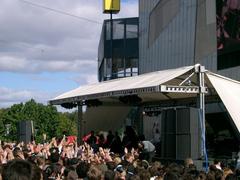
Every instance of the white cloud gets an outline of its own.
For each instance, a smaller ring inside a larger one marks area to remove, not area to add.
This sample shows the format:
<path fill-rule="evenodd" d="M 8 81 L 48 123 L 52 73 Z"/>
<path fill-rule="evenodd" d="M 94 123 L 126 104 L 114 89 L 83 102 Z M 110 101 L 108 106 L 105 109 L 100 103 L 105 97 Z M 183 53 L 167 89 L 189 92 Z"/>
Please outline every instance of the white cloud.
<path fill-rule="evenodd" d="M 8 107 L 14 104 L 22 102 L 25 102 L 31 99 L 35 99 L 37 102 L 46 103 L 52 96 L 53 98 L 53 94 L 48 92 L 32 90 L 20 90 L 12 89 L 4 87 L 0 87 L 0 107 Z"/>
<path fill-rule="evenodd" d="M 73 81 L 80 85 L 97 82 L 97 57 L 98 45 L 102 28 L 102 23 L 104 19 L 109 19 L 110 16 L 102 13 L 102 0 L 56 0 L 52 1 L 46 0 L 28 0 L 34 3 L 69 13 L 81 17 L 96 21 L 98 23 L 94 23 L 81 19 L 61 14 L 25 3 L 21 0 L 1 0 L 0 13 L 0 73 L 13 72 L 14 74 L 23 73 L 36 81 L 40 81 L 37 75 L 44 72 L 51 73 L 59 73 L 66 72 L 66 79 Z M 12 89 L 4 87 L 0 87 L 0 105 L 5 107 L 14 103 L 23 102 L 33 98 L 41 102 L 45 102 L 50 98 L 54 97 L 57 93 L 51 93 L 40 90 L 36 90 L 28 83 L 17 89 Z M 138 16 L 138 9 L 137 0 L 122 1 L 120 14 L 114 15 L 114 18 L 118 18 Z M 1 86 L 9 86 L 7 85 L 1 84 Z"/>
<path fill-rule="evenodd" d="M 72 72 L 87 73 L 85 72 L 91 73 L 96 71 L 97 66 L 95 62 L 94 61 L 86 60 L 63 61 L 59 60 L 53 61 L 46 61 L 46 62 L 39 60 L 35 60 L 17 59 L 19 58 L 15 57 L 2 56 L 4 57 L 0 57 L 0 71 L 4 71 L 19 72 L 28 73 L 49 72 Z"/>
<path fill-rule="evenodd" d="M 87 84 L 92 84 L 98 82 L 97 77 L 97 75 L 91 75 L 87 76 L 86 80 L 87 78 Z"/>
<path fill-rule="evenodd" d="M 72 80 L 78 84 L 93 84 L 97 82 L 98 82 L 97 75 L 98 74 L 84 73 L 86 74 L 82 74 L 78 76 L 71 77 L 68 79 Z"/>
<path fill-rule="evenodd" d="M 33 2 L 47 7 L 63 11 L 74 15 L 92 20 L 100 23 L 101 24 L 89 22 L 89 21 L 68 16 L 30 5 L 21 0 L 2 0 L 0 8 L 0 48 L 0 57 L 1 61 L 5 56 L 19 61 L 18 65 L 24 61 L 24 63 L 31 62 L 32 66 L 42 63 L 39 61 L 73 61 L 73 66 L 76 60 L 81 61 L 90 60 L 97 64 L 97 54 L 98 46 L 103 20 L 109 18 L 109 15 L 102 14 L 102 1 L 96 0 L 87 1 L 79 0 L 80 1 L 72 0 L 57 0 L 53 1 L 43 0 L 35 0 Z M 120 13 L 114 16 L 115 18 L 120 17 L 124 17 L 137 16 L 137 0 L 133 0 L 123 3 Z M 24 72 L 22 67 L 26 64 L 11 69 L 7 67 L 6 69 L 2 65 L 1 70 L 11 71 L 11 70 L 15 72 L 18 68 L 21 73 Z M 52 70 L 45 65 L 46 69 L 40 69 L 43 71 L 47 71 Z M 29 68 L 38 71 L 35 67 Z M 66 71 L 69 71 L 68 67 L 66 65 Z M 26 72 L 28 72 L 29 67 L 28 65 Z M 59 70 L 62 71 L 61 67 Z"/>
<path fill-rule="evenodd" d="M 0 70 L 3 71 L 16 71 L 27 68 L 28 64 L 28 62 L 24 59 L 16 58 L 8 56 L 3 56 L 1 57 L 0 58 Z"/>

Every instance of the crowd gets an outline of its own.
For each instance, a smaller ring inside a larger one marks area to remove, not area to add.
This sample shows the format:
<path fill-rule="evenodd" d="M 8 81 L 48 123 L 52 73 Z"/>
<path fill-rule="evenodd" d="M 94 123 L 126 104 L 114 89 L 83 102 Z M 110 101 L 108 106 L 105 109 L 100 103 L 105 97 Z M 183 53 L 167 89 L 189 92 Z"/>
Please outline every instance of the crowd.
<path fill-rule="evenodd" d="M 64 137 L 59 140 L 52 138 L 50 142 L 44 142 L 37 145 L 34 141 L 27 144 L 21 143 L 17 144 L 13 143 L 3 143 L 0 147 L 0 167 L 1 179 L 6 180 L 38 180 L 42 179 L 69 180 L 155 180 L 165 179 L 170 180 L 180 179 L 185 180 L 225 180 L 234 180 L 240 178 L 240 169 L 223 168 L 219 160 L 209 167 L 208 173 L 198 170 L 191 159 L 186 159 L 184 165 L 174 163 L 163 165 L 158 161 L 151 161 L 156 147 L 150 142 L 144 140 L 144 136 L 138 137 L 130 133 L 125 133 L 124 137 L 120 138 L 117 133 L 113 135 L 110 130 L 106 138 L 101 133 L 97 138 L 92 130 L 91 134 L 85 140 L 81 145 L 77 144 L 76 138 L 68 137 Z"/>

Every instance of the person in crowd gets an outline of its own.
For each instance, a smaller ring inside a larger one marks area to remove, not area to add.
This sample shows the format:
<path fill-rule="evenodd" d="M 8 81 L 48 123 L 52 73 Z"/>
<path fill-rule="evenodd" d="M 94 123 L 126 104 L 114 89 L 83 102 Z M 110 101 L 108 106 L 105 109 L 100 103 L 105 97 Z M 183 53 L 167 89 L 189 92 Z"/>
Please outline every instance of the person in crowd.
<path fill-rule="evenodd" d="M 122 154 L 123 150 L 122 143 L 121 139 L 117 131 L 116 130 L 114 138 L 110 147 L 111 151 L 117 154 Z"/>
<path fill-rule="evenodd" d="M 126 130 L 125 129 L 124 134 L 122 139 L 122 143 L 123 147 L 125 147 L 130 148 L 131 144 L 131 140 L 129 135 L 128 134 Z"/>
<path fill-rule="evenodd" d="M 184 160 L 184 164 L 185 168 L 189 168 L 190 166 L 194 164 L 192 159 L 191 158 L 187 158 Z"/>
<path fill-rule="evenodd" d="M 214 165 L 216 168 L 217 169 L 221 170 L 222 172 L 221 161 L 217 159 L 214 160 Z"/>
<path fill-rule="evenodd" d="M 91 134 L 92 135 L 88 138 L 87 143 L 91 146 L 95 145 L 97 141 L 97 139 L 95 135 L 95 133 L 92 129 Z"/>
<path fill-rule="evenodd" d="M 114 180 L 125 180 L 126 178 L 126 171 L 122 165 L 118 165 L 114 170 L 115 173 Z"/>
<path fill-rule="evenodd" d="M 114 136 L 111 130 L 109 130 L 108 133 L 106 143 L 106 147 L 110 148 L 113 140 L 114 138 Z"/>
<path fill-rule="evenodd" d="M 97 136 L 96 138 L 95 133 L 92 129 L 91 134 L 92 135 L 88 138 L 87 143 L 93 148 L 94 152 L 97 152 L 98 147 L 97 142 Z"/>
<path fill-rule="evenodd" d="M 99 134 L 98 145 L 98 147 L 105 147 L 106 145 L 106 141 L 104 136 L 101 132 L 101 134 Z"/>
<path fill-rule="evenodd" d="M 97 166 L 93 165 L 92 165 L 87 173 L 87 179 L 90 180 L 103 180 L 104 178 L 103 173 Z"/>
<path fill-rule="evenodd" d="M 76 170 L 76 171 L 78 175 L 78 177 L 80 180 L 86 178 L 87 177 L 87 173 L 89 169 L 90 168 L 88 163 L 84 161 L 82 161 L 77 165 Z"/>
<path fill-rule="evenodd" d="M 99 180 L 108 179 L 115 180 L 119 179 L 128 180 L 150 180 L 166 179 L 199 180 L 225 180 L 232 179 L 237 180 L 240 176 L 240 169 L 231 170 L 226 167 L 220 169 L 221 165 L 220 160 L 216 160 L 213 164 L 211 164 L 207 173 L 203 171 L 199 171 L 194 164 L 191 158 L 186 158 L 184 166 L 178 163 L 167 163 L 163 165 L 158 161 L 152 162 L 146 152 L 153 152 L 154 147 L 145 142 L 144 138 L 140 137 L 141 140 L 140 145 L 140 150 L 132 148 L 131 150 L 125 147 L 124 151 L 115 153 L 110 149 L 103 147 L 99 147 L 96 152 L 93 149 L 88 143 L 85 143 L 78 145 L 75 138 L 69 145 L 68 139 L 63 137 L 59 142 L 54 138 L 49 142 L 44 142 L 44 144 L 38 144 L 33 141 L 27 144 L 21 143 L 6 143 L 2 146 L 0 146 L 0 173 L 3 180 L 36 180 L 40 179 L 47 180 L 53 179 L 58 180 Z"/>
<path fill-rule="evenodd" d="M 8 163 L 3 166 L 2 173 L 2 180 L 41 180 L 42 178 L 42 174 L 40 168 L 29 162 L 24 160 L 19 159 L 15 159 L 8 162 Z"/>
<path fill-rule="evenodd" d="M 150 162 L 151 162 L 153 157 L 154 157 L 155 153 L 155 146 L 149 141 L 145 140 L 145 136 L 143 135 L 142 135 L 139 137 L 140 141 L 138 145 L 140 151 L 140 155 L 138 155 L 142 158 L 140 159 L 144 159 Z"/>
<path fill-rule="evenodd" d="M 227 167 L 223 169 L 223 175 L 225 179 L 229 174 L 233 174 L 233 172 L 229 167 L 228 169 Z"/>

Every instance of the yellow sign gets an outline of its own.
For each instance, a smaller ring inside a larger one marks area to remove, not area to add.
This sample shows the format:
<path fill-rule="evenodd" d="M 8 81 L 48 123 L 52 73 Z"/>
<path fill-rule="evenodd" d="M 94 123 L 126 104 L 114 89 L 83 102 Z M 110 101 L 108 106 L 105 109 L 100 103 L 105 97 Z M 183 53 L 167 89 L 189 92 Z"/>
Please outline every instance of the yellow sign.
<path fill-rule="evenodd" d="M 103 0 L 103 13 L 113 13 L 115 14 L 119 12 L 120 10 L 120 0 Z"/>

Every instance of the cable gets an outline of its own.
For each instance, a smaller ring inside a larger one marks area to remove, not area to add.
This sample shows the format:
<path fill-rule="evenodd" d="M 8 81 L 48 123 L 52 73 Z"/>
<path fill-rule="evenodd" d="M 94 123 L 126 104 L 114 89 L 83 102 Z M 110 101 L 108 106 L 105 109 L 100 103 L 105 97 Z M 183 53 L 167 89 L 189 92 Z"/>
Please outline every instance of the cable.
<path fill-rule="evenodd" d="M 75 14 L 71 14 L 60 10 L 54 9 L 49 7 L 34 3 L 30 1 L 24 0 L 19 0 L 20 2 L 25 3 L 32 6 L 37 7 L 51 11 L 57 13 L 64 15 L 65 15 L 79 19 L 87 21 L 93 23 L 101 25 L 103 25 L 103 24 L 97 21 L 83 17 L 74 15 Z M 133 33 L 135 34 L 137 32 L 127 30 L 126 32 Z"/>
<path fill-rule="evenodd" d="M 79 19 L 87 21 L 93 23 L 101 25 L 103 24 L 99 22 L 94 20 L 83 17 L 77 16 L 73 14 L 68 13 L 63 11 L 51 8 L 49 8 L 49 7 L 38 4 L 25 0 L 19 0 L 20 2 L 25 3 L 32 6 L 39 7 L 43 9 L 46 9 L 53 12 L 65 15 Z"/>

